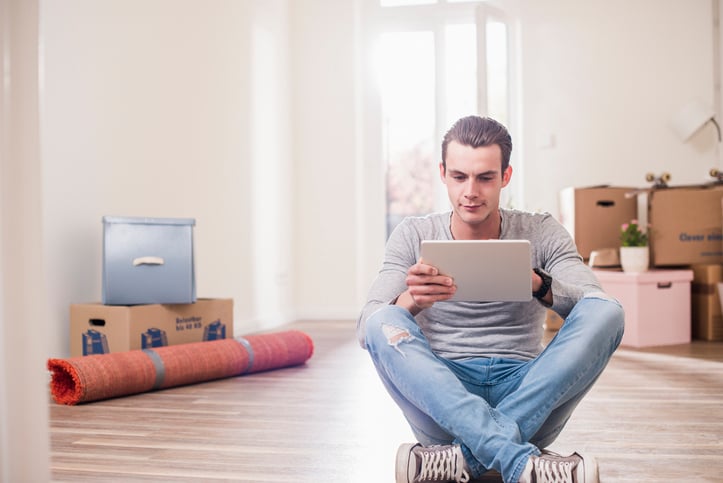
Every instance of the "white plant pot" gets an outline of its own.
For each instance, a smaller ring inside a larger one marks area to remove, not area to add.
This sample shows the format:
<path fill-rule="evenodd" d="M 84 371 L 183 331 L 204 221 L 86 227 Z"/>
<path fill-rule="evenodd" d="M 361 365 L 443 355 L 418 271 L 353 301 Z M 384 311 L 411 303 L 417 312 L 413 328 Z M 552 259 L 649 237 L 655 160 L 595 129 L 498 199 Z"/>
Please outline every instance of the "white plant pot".
<path fill-rule="evenodd" d="M 647 246 L 642 247 L 620 247 L 620 261 L 624 272 L 629 273 L 638 273 L 647 271 L 649 267 L 649 250 Z"/>

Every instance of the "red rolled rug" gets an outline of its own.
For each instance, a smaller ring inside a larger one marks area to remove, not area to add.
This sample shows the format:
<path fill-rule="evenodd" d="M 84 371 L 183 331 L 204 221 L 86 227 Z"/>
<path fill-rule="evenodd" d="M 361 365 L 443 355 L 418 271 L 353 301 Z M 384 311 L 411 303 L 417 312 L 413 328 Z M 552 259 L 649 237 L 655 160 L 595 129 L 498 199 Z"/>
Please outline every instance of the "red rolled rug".
<path fill-rule="evenodd" d="M 71 405 L 229 377 L 302 364 L 312 356 L 314 347 L 312 339 L 305 333 L 294 330 L 218 340 L 99 355 L 93 355 L 63 359 L 49 359 L 47 365 L 52 374 L 50 386 L 53 399 L 60 404 Z"/>

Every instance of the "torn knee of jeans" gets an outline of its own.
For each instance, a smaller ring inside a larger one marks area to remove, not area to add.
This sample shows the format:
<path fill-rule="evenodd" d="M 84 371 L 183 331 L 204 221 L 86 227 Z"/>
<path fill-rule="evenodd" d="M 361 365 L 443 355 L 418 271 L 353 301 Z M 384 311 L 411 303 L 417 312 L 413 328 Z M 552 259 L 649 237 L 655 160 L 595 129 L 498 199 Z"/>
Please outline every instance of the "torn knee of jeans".
<path fill-rule="evenodd" d="M 399 350 L 398 345 L 403 342 L 411 342 L 414 338 L 408 330 L 397 327 L 391 325 L 383 324 L 382 327 L 382 331 L 387 339 L 388 344 L 398 350 Z"/>

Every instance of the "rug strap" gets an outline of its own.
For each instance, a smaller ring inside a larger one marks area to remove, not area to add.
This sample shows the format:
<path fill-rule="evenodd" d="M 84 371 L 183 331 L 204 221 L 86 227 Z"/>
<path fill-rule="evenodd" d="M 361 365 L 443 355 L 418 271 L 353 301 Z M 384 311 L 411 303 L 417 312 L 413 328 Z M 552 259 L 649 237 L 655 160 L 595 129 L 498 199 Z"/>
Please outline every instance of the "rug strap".
<path fill-rule="evenodd" d="M 250 371 L 253 367 L 254 361 L 254 353 L 253 348 L 248 340 L 240 336 L 239 336 L 234 339 L 238 342 L 245 348 L 248 354 L 248 362 L 247 367 L 242 373 L 246 373 Z"/>
<path fill-rule="evenodd" d="M 143 351 L 151 360 L 154 366 L 156 376 L 154 384 L 152 390 L 156 390 L 160 388 L 162 384 L 165 377 L 165 367 L 163 361 L 157 352 L 151 349 L 143 349 Z"/>

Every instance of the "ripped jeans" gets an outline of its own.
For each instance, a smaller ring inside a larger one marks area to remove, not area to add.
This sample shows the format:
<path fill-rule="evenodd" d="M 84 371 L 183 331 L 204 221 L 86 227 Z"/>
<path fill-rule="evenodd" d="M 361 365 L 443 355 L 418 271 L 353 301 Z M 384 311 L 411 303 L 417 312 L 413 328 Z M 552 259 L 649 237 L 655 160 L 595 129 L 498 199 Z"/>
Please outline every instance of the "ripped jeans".
<path fill-rule="evenodd" d="M 514 483 L 518 481 L 530 455 L 536 455 L 556 439 L 578 404 L 599 376 L 622 339 L 624 316 L 621 306 L 613 301 L 589 297 L 578 302 L 555 337 L 540 355 L 529 361 L 493 358 L 447 360 L 434 354 L 412 315 L 405 309 L 392 305 L 381 308 L 366 320 L 365 344 L 382 382 L 407 419 L 418 441 L 424 445 L 447 444 L 460 444 L 473 477 L 477 478 L 490 469 L 499 470 L 505 482 Z"/>

